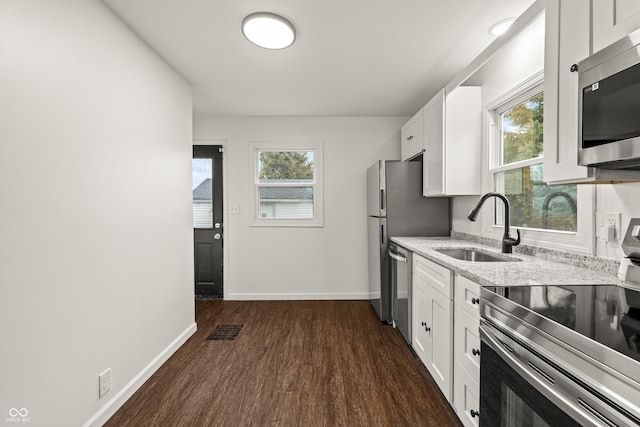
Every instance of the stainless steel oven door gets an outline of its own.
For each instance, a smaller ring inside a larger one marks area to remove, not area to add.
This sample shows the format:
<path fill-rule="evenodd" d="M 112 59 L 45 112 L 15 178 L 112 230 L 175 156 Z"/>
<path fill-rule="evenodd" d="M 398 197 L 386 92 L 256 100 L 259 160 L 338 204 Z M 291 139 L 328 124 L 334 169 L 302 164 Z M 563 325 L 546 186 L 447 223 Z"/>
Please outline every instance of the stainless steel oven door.
<path fill-rule="evenodd" d="M 480 330 L 481 337 L 480 426 L 506 426 L 510 427 L 529 426 L 535 427 L 558 426 L 618 426 L 635 425 L 631 421 L 585 390 L 553 362 L 533 352 L 523 344 L 495 328 L 482 319 Z"/>

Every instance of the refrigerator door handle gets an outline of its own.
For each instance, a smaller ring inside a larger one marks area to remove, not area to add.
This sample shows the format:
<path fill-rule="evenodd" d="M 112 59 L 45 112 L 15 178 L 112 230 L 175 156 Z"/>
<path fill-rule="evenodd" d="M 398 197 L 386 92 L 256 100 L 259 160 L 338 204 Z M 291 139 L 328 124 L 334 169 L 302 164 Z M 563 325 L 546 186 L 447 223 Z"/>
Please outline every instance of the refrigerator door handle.
<path fill-rule="evenodd" d="M 382 223 L 380 226 L 380 233 L 381 240 L 380 238 L 381 245 L 384 245 L 385 241 L 384 240 L 384 226 Z"/>
<path fill-rule="evenodd" d="M 384 202 L 384 189 L 381 189 L 380 192 L 380 210 L 384 210 L 385 209 Z"/>

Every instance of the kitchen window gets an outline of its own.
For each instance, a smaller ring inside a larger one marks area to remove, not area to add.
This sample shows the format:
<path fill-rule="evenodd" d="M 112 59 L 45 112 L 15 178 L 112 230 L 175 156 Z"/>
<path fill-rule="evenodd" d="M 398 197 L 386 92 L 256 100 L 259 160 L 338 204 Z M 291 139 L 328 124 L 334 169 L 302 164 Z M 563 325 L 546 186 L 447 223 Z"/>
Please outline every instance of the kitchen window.
<path fill-rule="evenodd" d="M 523 244 L 593 254 L 592 225 L 591 214 L 594 202 L 593 186 L 559 185 L 546 185 L 543 178 L 543 154 L 544 100 L 543 76 L 541 72 L 487 104 L 489 154 L 487 172 L 486 191 L 496 191 L 504 194 L 510 202 L 510 224 L 521 229 Z M 484 236 L 494 238 L 502 238 L 504 212 L 503 204 L 493 203 L 493 215 L 484 215 Z"/>
<path fill-rule="evenodd" d="M 283 227 L 323 227 L 322 154 L 322 143 L 303 144 L 281 143 L 251 143 L 251 150 L 253 169 L 253 185 L 254 219 L 252 226 Z"/>
<path fill-rule="evenodd" d="M 543 129 L 544 95 L 541 85 L 537 85 L 494 110 L 493 114 L 496 131 L 495 138 L 495 165 L 491 170 L 494 189 L 507 197 L 510 203 L 510 219 L 513 226 L 524 228 L 575 233 L 577 229 L 577 185 L 546 185 L 543 179 Z M 501 225 L 503 216 L 500 211 L 502 207 L 498 205 L 496 225 Z"/>

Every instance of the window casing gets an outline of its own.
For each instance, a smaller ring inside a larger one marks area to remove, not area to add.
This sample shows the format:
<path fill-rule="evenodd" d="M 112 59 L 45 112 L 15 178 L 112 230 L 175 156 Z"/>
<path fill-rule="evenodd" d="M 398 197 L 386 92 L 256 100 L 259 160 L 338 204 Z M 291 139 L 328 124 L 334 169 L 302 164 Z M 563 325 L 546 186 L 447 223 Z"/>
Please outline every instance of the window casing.
<path fill-rule="evenodd" d="M 253 195 L 253 219 L 252 226 L 281 227 L 323 227 L 323 201 L 322 178 L 323 162 L 322 143 L 251 143 Z"/>
<path fill-rule="evenodd" d="M 590 213 L 593 205 L 593 191 L 590 186 L 562 185 L 546 185 L 543 176 L 543 144 L 542 137 L 544 98 L 542 77 L 540 73 L 487 106 L 489 122 L 489 191 L 503 192 L 510 202 L 510 225 L 521 230 L 524 244 L 589 253 L 593 252 L 590 238 L 589 221 L 583 221 Z M 501 238 L 503 231 L 504 208 L 502 203 L 493 203 L 491 215 L 484 215 L 484 234 L 488 237 Z"/>

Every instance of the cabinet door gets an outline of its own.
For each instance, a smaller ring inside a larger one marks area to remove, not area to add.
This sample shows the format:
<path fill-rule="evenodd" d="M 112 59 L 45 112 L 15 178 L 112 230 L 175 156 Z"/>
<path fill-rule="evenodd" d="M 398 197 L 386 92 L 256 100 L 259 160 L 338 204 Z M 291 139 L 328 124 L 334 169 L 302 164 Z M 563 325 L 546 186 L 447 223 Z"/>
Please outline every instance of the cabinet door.
<path fill-rule="evenodd" d="M 411 122 L 412 132 L 414 137 L 411 141 L 411 145 L 412 157 L 417 155 L 421 153 L 424 149 L 424 127 L 423 108 L 412 118 Z"/>
<path fill-rule="evenodd" d="M 547 0 L 545 12 L 545 68 L 544 95 L 545 99 L 544 124 L 544 180 L 548 183 L 577 182 L 588 180 L 589 168 L 577 165 L 578 135 L 578 73 L 570 71 L 572 66 L 590 55 L 590 17 L 589 2 L 582 0 Z"/>
<path fill-rule="evenodd" d="M 455 88 L 447 93 L 445 99 L 443 151 L 444 172 L 443 170 L 444 181 L 443 190 L 445 195 L 449 196 L 481 194 L 482 162 L 481 120 L 482 112 L 482 87 L 464 86 Z"/>
<path fill-rule="evenodd" d="M 416 353 L 425 366 L 428 366 L 427 350 L 430 346 L 429 344 L 430 336 L 426 330 L 427 321 L 429 320 L 427 315 L 428 301 L 427 290 L 429 286 L 425 279 L 417 274 L 413 274 L 413 305 L 414 309 L 413 320 L 413 348 Z"/>
<path fill-rule="evenodd" d="M 407 160 L 411 155 L 411 140 L 413 139 L 411 123 L 411 119 L 401 129 L 401 160 Z"/>
<path fill-rule="evenodd" d="M 640 2 L 637 0 L 593 0 L 593 16 L 592 20 L 593 32 L 593 46 L 594 52 L 598 51 L 620 39 L 626 36 L 640 27 Z"/>
<path fill-rule="evenodd" d="M 452 325 L 453 321 L 452 312 L 452 301 L 431 287 L 427 290 L 428 298 L 428 316 L 427 327 L 430 328 L 431 346 L 427 349 L 428 361 L 427 368 L 449 402 L 452 402 L 452 333 Z"/>
<path fill-rule="evenodd" d="M 416 156 L 423 151 L 423 134 L 424 132 L 423 111 L 421 108 L 401 129 L 401 158 L 403 161 Z"/>
<path fill-rule="evenodd" d="M 454 407 L 462 423 L 466 427 L 479 427 L 479 387 L 478 383 L 474 381 L 460 365 L 456 365 L 456 378 L 454 384 Z"/>
<path fill-rule="evenodd" d="M 423 196 L 429 196 L 440 195 L 444 194 L 444 166 L 443 162 L 444 130 L 444 99 L 445 93 L 442 89 L 424 108 L 424 143 L 425 151 L 423 157 Z"/>
<path fill-rule="evenodd" d="M 454 341 L 454 358 L 457 364 L 465 368 L 466 372 L 470 375 L 475 382 L 479 383 L 480 367 L 480 349 L 479 326 L 479 320 L 468 312 L 462 307 L 461 303 L 457 301 L 455 308 Z M 453 374 L 458 376 L 458 370 Z"/>

